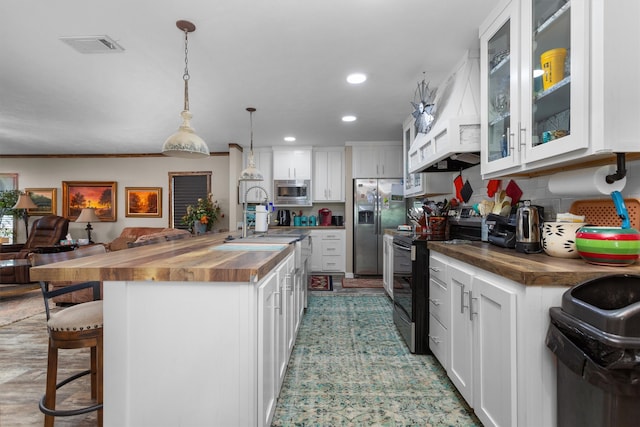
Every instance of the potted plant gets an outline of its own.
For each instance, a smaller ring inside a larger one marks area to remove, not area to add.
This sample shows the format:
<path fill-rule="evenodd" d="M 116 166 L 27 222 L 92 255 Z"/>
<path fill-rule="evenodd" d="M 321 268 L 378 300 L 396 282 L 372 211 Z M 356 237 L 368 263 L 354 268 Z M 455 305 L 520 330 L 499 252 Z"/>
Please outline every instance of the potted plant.
<path fill-rule="evenodd" d="M 188 205 L 186 214 L 182 218 L 183 224 L 187 225 L 190 232 L 197 234 L 200 234 L 212 230 L 214 224 L 220 215 L 220 208 L 217 200 L 214 201 L 210 192 L 206 198 L 198 198 L 196 206 Z"/>

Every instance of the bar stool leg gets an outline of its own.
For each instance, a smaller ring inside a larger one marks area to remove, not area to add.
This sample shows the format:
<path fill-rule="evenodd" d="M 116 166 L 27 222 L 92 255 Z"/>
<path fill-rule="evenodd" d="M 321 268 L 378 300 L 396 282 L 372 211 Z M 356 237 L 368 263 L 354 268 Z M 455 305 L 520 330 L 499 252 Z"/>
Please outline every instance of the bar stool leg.
<path fill-rule="evenodd" d="M 56 403 L 56 391 L 57 375 L 58 353 L 58 349 L 52 346 L 51 340 L 49 341 L 48 358 L 46 389 L 45 406 L 51 409 L 55 409 Z M 54 423 L 55 417 L 50 415 L 45 415 L 44 426 L 47 427 L 53 427 Z"/>

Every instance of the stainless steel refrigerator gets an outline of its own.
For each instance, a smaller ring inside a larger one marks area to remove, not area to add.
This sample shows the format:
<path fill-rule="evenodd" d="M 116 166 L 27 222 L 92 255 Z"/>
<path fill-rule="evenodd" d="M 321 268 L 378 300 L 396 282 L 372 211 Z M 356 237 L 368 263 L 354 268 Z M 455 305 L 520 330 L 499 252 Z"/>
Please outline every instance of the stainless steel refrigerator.
<path fill-rule="evenodd" d="M 396 229 L 397 225 L 406 223 L 406 207 L 403 192 L 403 179 L 378 179 L 374 178 L 370 179 L 354 179 L 354 275 L 381 275 L 383 271 L 383 237 L 385 229 Z"/>

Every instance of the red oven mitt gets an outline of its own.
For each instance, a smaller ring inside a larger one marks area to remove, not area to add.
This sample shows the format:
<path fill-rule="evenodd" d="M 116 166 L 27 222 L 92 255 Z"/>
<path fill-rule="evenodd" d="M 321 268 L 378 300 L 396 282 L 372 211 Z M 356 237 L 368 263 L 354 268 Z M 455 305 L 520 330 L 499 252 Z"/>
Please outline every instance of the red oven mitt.
<path fill-rule="evenodd" d="M 501 180 L 489 180 L 488 184 L 487 185 L 487 196 L 489 197 L 493 197 L 499 188 L 500 188 Z"/>
<path fill-rule="evenodd" d="M 464 185 L 463 179 L 461 175 L 458 175 L 453 181 L 456 192 L 456 199 L 460 201 L 461 200 L 463 200 L 461 193 L 461 191 Z"/>

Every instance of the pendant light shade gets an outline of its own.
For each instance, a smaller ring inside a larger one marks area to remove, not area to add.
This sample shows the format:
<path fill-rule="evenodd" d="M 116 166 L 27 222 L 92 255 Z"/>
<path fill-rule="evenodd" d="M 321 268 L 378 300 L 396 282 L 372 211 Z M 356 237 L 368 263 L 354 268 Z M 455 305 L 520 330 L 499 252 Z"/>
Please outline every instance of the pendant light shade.
<path fill-rule="evenodd" d="M 162 154 L 166 156 L 188 158 L 200 158 L 209 156 L 209 150 L 206 144 L 195 132 L 190 123 L 192 116 L 189 109 L 188 82 L 190 78 L 188 67 L 188 33 L 195 31 L 196 28 L 194 24 L 188 21 L 181 20 L 176 22 L 177 27 L 184 32 L 185 38 L 185 68 L 183 77 L 184 83 L 184 109 L 181 113 L 183 121 L 178 131 L 169 137 L 164 143 L 162 150 Z"/>
<path fill-rule="evenodd" d="M 238 181 L 263 181 L 264 177 L 262 173 L 256 168 L 255 163 L 253 149 L 253 131 L 252 116 L 256 109 L 252 107 L 248 107 L 246 110 L 250 113 L 250 126 L 251 130 L 250 145 L 250 149 L 248 161 L 248 167 L 242 171 Z"/>

